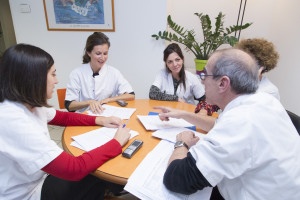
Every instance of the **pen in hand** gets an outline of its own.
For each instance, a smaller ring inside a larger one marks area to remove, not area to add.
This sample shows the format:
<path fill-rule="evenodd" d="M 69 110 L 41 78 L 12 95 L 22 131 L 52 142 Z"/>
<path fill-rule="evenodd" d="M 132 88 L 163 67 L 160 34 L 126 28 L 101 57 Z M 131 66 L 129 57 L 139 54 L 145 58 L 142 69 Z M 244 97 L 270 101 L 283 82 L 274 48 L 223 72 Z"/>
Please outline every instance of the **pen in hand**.
<path fill-rule="evenodd" d="M 127 123 L 129 120 L 129 118 L 125 123 L 122 128 L 125 128 Z"/>

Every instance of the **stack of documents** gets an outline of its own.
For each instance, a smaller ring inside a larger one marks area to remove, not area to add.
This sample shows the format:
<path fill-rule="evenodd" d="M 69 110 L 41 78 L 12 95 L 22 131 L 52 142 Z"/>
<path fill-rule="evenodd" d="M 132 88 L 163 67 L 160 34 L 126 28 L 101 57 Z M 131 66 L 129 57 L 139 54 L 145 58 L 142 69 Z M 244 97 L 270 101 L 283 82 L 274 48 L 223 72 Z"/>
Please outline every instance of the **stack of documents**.
<path fill-rule="evenodd" d="M 169 117 L 169 121 L 161 121 L 158 115 L 147 115 L 145 116 L 141 115 L 137 115 L 137 116 L 147 131 L 148 130 L 156 130 L 168 128 L 178 128 L 189 127 L 194 126 L 194 125 L 182 119 L 170 118 Z"/>
<path fill-rule="evenodd" d="M 87 111 L 88 115 L 97 116 L 111 117 L 112 116 L 118 117 L 122 119 L 129 119 L 131 116 L 136 110 L 136 108 L 124 108 L 113 106 L 107 105 L 105 104 L 101 106 L 106 109 L 100 114 L 95 114 L 93 113 L 89 110 Z"/>
<path fill-rule="evenodd" d="M 70 144 L 75 147 L 76 147 L 85 151 L 89 151 L 101 146 L 111 140 L 114 136 L 117 130 L 117 128 L 109 128 L 103 127 L 77 136 L 73 136 L 72 138 L 74 141 Z M 132 130 L 130 131 L 131 135 L 130 139 L 138 135 L 139 133 L 135 131 Z"/>
<path fill-rule="evenodd" d="M 176 136 L 180 133 L 186 131 L 192 131 L 197 136 L 201 139 L 202 138 L 204 134 L 194 131 L 191 130 L 186 128 L 170 128 L 166 129 L 161 129 L 156 131 L 152 133 L 152 136 L 162 139 L 167 140 L 173 143 L 176 143 Z"/>
<path fill-rule="evenodd" d="M 165 171 L 167 167 L 168 161 L 173 151 L 174 144 L 167 141 L 162 140 L 146 157 L 137 168 L 130 177 L 124 189 L 129 192 L 141 199 L 146 200 L 167 200 L 165 199 L 180 200 L 184 199 L 189 200 L 208 200 L 210 197 L 212 189 L 208 187 L 191 195 L 185 195 L 169 191 L 163 184 L 163 178 Z"/>

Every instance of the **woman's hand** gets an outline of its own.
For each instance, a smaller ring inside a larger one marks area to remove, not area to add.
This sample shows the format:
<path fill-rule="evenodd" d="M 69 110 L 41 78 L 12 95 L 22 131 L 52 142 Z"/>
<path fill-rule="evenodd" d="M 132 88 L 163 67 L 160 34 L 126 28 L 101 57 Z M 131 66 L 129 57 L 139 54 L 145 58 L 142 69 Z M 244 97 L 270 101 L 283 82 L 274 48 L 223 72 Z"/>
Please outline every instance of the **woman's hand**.
<path fill-rule="evenodd" d="M 122 147 L 127 143 L 129 139 L 131 134 L 129 133 L 130 129 L 129 128 L 125 128 L 119 127 L 116 133 L 115 134 L 114 139 L 115 139 L 119 142 Z"/>
<path fill-rule="evenodd" d="M 101 105 L 102 104 L 106 104 L 107 103 L 114 102 L 109 98 L 104 99 L 100 100 Z"/>
<path fill-rule="evenodd" d="M 116 117 L 96 117 L 96 119 L 95 123 L 98 125 L 104 126 L 110 128 L 117 128 L 121 126 L 123 126 L 123 122 L 120 118 Z"/>
<path fill-rule="evenodd" d="M 93 100 L 89 100 L 89 106 L 91 111 L 95 114 L 101 114 L 103 112 L 105 108 L 104 108 L 101 106 L 102 102 L 100 101 Z"/>

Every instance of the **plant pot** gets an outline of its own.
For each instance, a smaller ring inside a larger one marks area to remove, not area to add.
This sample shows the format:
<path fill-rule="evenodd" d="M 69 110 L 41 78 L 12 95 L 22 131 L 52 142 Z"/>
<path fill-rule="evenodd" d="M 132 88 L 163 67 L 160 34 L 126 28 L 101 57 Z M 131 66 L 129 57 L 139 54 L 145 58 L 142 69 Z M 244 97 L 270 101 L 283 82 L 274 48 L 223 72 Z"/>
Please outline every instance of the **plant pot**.
<path fill-rule="evenodd" d="M 203 72 L 205 65 L 206 67 L 207 61 L 208 60 L 203 60 L 195 59 L 196 71 L 196 72 L 199 76 L 201 72 Z"/>

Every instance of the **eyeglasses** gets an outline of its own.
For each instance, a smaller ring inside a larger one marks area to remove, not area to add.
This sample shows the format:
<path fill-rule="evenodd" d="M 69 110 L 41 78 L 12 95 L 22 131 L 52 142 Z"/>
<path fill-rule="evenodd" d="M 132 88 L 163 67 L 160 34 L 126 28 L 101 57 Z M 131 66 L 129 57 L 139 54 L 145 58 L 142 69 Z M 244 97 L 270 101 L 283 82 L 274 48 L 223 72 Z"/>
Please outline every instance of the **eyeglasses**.
<path fill-rule="evenodd" d="M 205 77 L 208 76 L 216 76 L 216 77 L 220 75 L 208 75 L 203 72 L 201 74 L 200 72 L 200 76 L 199 74 L 201 80 L 205 80 Z"/>

